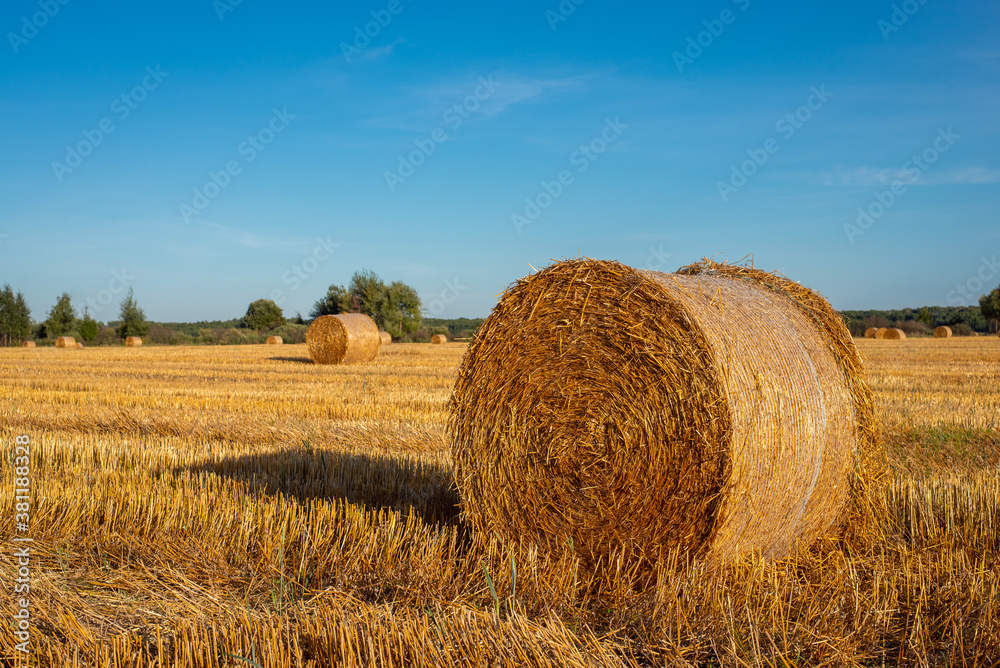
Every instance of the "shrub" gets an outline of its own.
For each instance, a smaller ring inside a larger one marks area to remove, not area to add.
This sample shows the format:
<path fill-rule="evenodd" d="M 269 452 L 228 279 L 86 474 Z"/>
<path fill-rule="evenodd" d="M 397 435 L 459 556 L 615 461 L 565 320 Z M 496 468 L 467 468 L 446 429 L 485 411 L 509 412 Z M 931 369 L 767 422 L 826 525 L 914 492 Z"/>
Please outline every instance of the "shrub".
<path fill-rule="evenodd" d="M 924 322 L 916 320 L 907 320 L 893 325 L 905 332 L 907 336 L 926 336 L 930 335 L 931 331 L 929 327 Z"/>
<path fill-rule="evenodd" d="M 296 324 L 288 321 L 285 325 L 276 328 L 268 332 L 263 336 L 280 336 L 285 344 L 296 344 L 305 343 L 305 336 L 309 326 L 302 324 Z"/>
<path fill-rule="evenodd" d="M 971 336 L 973 333 L 973 331 L 969 325 L 965 323 L 957 323 L 959 324 L 949 325 L 952 329 L 953 336 Z"/>

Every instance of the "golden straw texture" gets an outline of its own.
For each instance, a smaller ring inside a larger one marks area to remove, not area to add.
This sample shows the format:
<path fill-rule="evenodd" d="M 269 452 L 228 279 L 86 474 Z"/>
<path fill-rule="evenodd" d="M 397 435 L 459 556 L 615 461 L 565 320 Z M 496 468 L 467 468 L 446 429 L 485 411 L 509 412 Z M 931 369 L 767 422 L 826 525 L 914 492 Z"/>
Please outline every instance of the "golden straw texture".
<path fill-rule="evenodd" d="M 76 343 L 74 338 L 69 336 L 61 336 L 56 339 L 55 346 L 58 348 L 76 348 Z"/>
<path fill-rule="evenodd" d="M 275 335 L 271 335 L 266 340 L 266 344 L 271 345 L 282 345 L 283 341 L 282 337 Z"/>
<path fill-rule="evenodd" d="M 870 327 L 866 329 L 864 334 L 865 338 L 875 338 L 875 334 L 878 330 L 879 329 L 874 327 Z"/>
<path fill-rule="evenodd" d="M 130 336 L 125 338 L 125 345 L 128 347 L 140 347 L 144 344 L 141 338 L 142 337 Z"/>
<path fill-rule="evenodd" d="M 85 347 L 83 343 L 84 342 L 76 342 L 76 348 L 81 349 Z"/>
<path fill-rule="evenodd" d="M 886 330 L 882 338 L 888 340 L 901 340 L 906 338 L 906 334 L 903 330 L 896 328 L 892 328 Z"/>
<path fill-rule="evenodd" d="M 524 540 L 552 549 L 570 544 L 589 563 L 617 554 L 629 560 L 654 561 L 675 547 L 714 562 L 730 562 L 752 552 L 778 558 L 835 527 L 852 507 L 850 500 L 867 489 L 857 478 L 879 470 L 872 398 L 851 336 L 840 318 L 821 296 L 789 280 L 754 269 L 704 262 L 670 274 L 636 270 L 615 262 L 577 260 L 558 263 L 517 283 L 507 290 L 466 353 L 451 401 L 449 426 L 458 485 L 468 517 L 476 528 L 516 543 Z"/>
<path fill-rule="evenodd" d="M 386 331 L 380 331 L 379 333 L 381 340 L 382 345 L 387 345 L 392 343 L 392 336 Z"/>
<path fill-rule="evenodd" d="M 888 330 L 887 328 L 880 328 L 875 332 L 874 337 L 876 339 L 882 339 L 886 336 L 885 335 Z"/>
<path fill-rule="evenodd" d="M 306 339 L 310 356 L 316 364 L 348 364 L 372 361 L 377 355 L 381 344 L 378 327 L 372 319 L 366 315 L 353 313 L 323 316 L 316 319 L 307 330 Z"/>
<path fill-rule="evenodd" d="M 32 348 L 36 347 L 36 345 L 34 341 L 29 340 L 26 340 L 22 341 L 21 346 L 27 348 Z"/>
<path fill-rule="evenodd" d="M 934 329 L 933 336 L 936 338 L 951 338 L 953 335 L 952 329 L 947 326 L 939 326 Z"/>
<path fill-rule="evenodd" d="M 432 336 L 431 341 L 432 344 L 447 344 L 447 337 L 442 334 L 436 334 Z"/>

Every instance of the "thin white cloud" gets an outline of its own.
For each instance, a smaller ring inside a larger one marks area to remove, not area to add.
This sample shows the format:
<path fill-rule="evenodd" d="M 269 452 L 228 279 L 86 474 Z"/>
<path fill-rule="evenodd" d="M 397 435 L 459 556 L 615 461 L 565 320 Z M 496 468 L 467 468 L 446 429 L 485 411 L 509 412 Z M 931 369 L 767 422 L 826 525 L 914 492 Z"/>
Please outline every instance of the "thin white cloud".
<path fill-rule="evenodd" d="M 978 167 L 973 167 L 943 171 L 927 170 L 916 179 L 914 171 L 895 168 L 879 168 L 861 167 L 853 169 L 840 169 L 812 176 L 809 180 L 816 184 L 826 186 L 856 186 L 867 187 L 886 186 L 898 181 L 905 184 L 920 185 L 990 184 L 1000 183 L 1000 170 Z"/>
<path fill-rule="evenodd" d="M 372 61 L 391 56 L 397 46 L 406 42 L 405 38 L 400 37 L 386 45 L 378 47 L 371 47 L 364 50 L 358 58 L 359 60 L 368 61 Z"/>
<path fill-rule="evenodd" d="M 260 235 L 256 233 L 238 229 L 221 224 L 206 222 L 202 224 L 215 230 L 221 238 L 242 246 L 253 249 L 286 250 L 293 250 L 306 253 L 304 249 L 309 245 L 309 241 L 298 238 L 290 238 Z"/>

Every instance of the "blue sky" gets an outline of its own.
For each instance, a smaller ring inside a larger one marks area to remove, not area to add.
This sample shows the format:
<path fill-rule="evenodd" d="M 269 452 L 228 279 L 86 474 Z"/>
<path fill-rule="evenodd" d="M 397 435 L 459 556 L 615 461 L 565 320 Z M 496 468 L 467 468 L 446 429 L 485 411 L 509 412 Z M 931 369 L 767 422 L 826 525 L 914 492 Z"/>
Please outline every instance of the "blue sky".
<path fill-rule="evenodd" d="M 706 256 L 736 260 L 752 253 L 757 267 L 777 270 L 824 293 L 838 309 L 968 303 L 1000 282 L 995 256 L 1000 252 L 1000 7 L 996 3 L 943 1 L 808 3 L 721 0 L 677 6 L 572 0 L 485 6 L 412 0 L 342 3 L 185 0 L 169 3 L 12 0 L 0 8 L 0 118 L 0 279 L 23 291 L 36 318 L 42 319 L 63 290 L 102 320 L 114 319 L 127 284 L 152 320 L 179 321 L 239 317 L 253 299 L 276 296 L 288 315 L 307 310 L 328 288 L 364 268 L 417 287 L 429 315 L 485 317 L 506 285 L 554 259 L 583 255 L 668 271 Z"/>

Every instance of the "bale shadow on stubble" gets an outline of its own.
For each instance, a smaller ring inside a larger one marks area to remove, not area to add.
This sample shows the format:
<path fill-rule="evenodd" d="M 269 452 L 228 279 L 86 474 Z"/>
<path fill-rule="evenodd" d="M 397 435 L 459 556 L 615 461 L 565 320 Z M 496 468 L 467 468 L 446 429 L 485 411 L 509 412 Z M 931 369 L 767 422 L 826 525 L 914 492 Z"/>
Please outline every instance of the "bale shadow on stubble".
<path fill-rule="evenodd" d="M 459 498 L 451 467 L 439 462 L 421 460 L 401 455 L 369 455 L 313 449 L 287 449 L 271 452 L 210 460 L 194 466 L 174 469 L 175 474 L 184 472 L 212 474 L 244 484 L 255 493 L 270 495 L 282 494 L 300 501 L 339 499 L 373 510 L 388 509 L 401 512 L 405 516 L 412 511 L 429 524 L 462 526 L 459 516 Z"/>
<path fill-rule="evenodd" d="M 271 361 L 289 362 L 298 363 L 309 364 L 313 364 L 313 360 L 308 357 L 304 357 L 298 356 L 294 357 L 286 356 L 276 356 L 267 358 L 267 359 Z"/>

